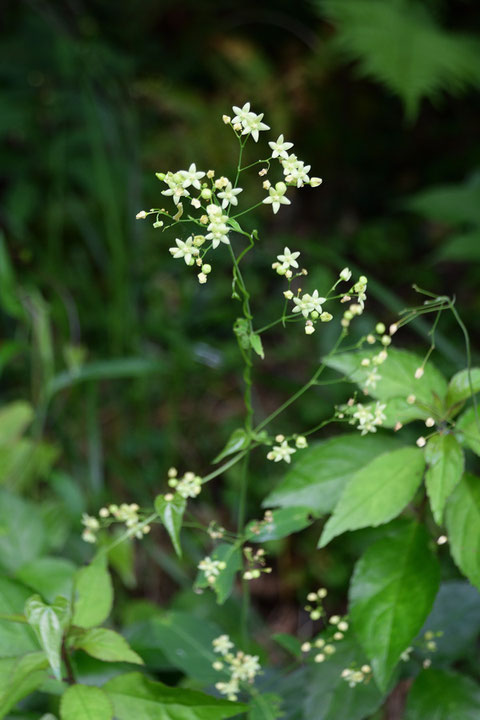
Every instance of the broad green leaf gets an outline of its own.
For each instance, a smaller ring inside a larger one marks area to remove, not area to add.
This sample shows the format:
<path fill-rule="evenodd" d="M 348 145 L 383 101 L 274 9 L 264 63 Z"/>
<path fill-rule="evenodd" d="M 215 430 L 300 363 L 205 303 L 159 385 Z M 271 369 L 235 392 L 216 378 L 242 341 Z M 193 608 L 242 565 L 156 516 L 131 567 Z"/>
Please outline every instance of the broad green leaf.
<path fill-rule="evenodd" d="M 12 443 L 21 436 L 32 421 L 34 416 L 34 411 L 32 407 L 29 403 L 20 400 L 11 403 L 0 408 L 0 445 L 8 444 Z"/>
<path fill-rule="evenodd" d="M 425 464 L 423 451 L 408 447 L 380 455 L 354 475 L 349 483 L 345 488 L 333 514 L 326 524 L 319 542 L 319 547 L 324 547 L 333 538 L 346 531 L 384 524 L 396 517 L 412 499 L 421 482 Z"/>
<path fill-rule="evenodd" d="M 138 664 L 143 664 L 142 658 L 135 652 L 130 647 L 125 638 L 112 630 L 101 628 L 94 628 L 86 631 L 74 639 L 74 648 L 83 650 L 91 656 L 103 661 L 112 662 L 128 662 Z"/>
<path fill-rule="evenodd" d="M 222 543 L 216 547 L 211 556 L 212 560 L 223 562 L 227 565 L 223 570 L 220 570 L 213 586 L 219 604 L 223 604 L 231 593 L 237 572 L 242 568 L 242 557 L 240 548 L 238 546 L 226 543 Z M 203 588 L 210 587 L 204 572 L 201 570 L 195 584 L 199 588 Z"/>
<path fill-rule="evenodd" d="M 456 564 L 473 585 L 480 589 L 480 478 L 466 472 L 448 500 L 446 508 L 446 525 L 451 553 Z"/>
<path fill-rule="evenodd" d="M 103 689 L 95 687 L 83 685 L 73 685 L 63 694 L 60 704 L 60 714 L 61 720 L 112 720 L 113 716 L 113 706 L 107 694 Z M 132 718 L 138 717 L 134 712 Z"/>
<path fill-rule="evenodd" d="M 331 512 L 337 503 L 344 488 L 354 474 L 377 456 L 386 451 L 399 448 L 398 440 L 389 436 L 373 435 L 362 436 L 358 433 L 343 435 L 312 445 L 298 454 L 298 459 L 294 460 L 291 467 L 277 487 L 265 499 L 262 504 L 265 507 L 279 506 L 286 507 L 308 506 L 314 515 L 321 515 Z"/>
<path fill-rule="evenodd" d="M 480 686 L 471 679 L 465 676 L 439 669 L 429 668 L 418 675 L 411 689 L 408 697 L 405 720 L 477 720 L 480 716 Z"/>
<path fill-rule="evenodd" d="M 89 565 L 79 570 L 75 576 L 75 596 L 73 625 L 87 629 L 103 623 L 109 616 L 113 601 L 113 589 L 110 575 L 104 559 L 96 559 Z"/>
<path fill-rule="evenodd" d="M 448 386 L 446 401 L 448 407 L 464 401 L 471 397 L 472 394 L 470 384 L 470 378 L 473 390 L 473 394 L 480 392 L 480 368 L 471 368 L 470 372 L 466 369 L 459 372 L 452 377 Z"/>
<path fill-rule="evenodd" d="M 311 511 L 309 507 L 288 507 L 272 511 L 272 522 L 265 524 L 264 520 L 258 521 L 254 520 L 249 523 L 246 529 L 247 539 L 252 542 L 266 542 L 270 540 L 276 540 L 286 537 L 307 527 L 312 524 Z"/>
<path fill-rule="evenodd" d="M 112 678 L 104 687 L 114 706 L 115 717 L 119 720 L 192 720 L 220 720 L 231 717 L 247 710 L 247 706 L 240 703 L 234 703 L 198 692 L 182 688 L 174 688 L 151 680 L 137 672 Z"/>
<path fill-rule="evenodd" d="M 295 657 L 300 658 L 302 654 L 301 646 L 302 644 L 300 640 L 296 636 L 290 635 L 287 633 L 277 633 L 272 635 L 272 639 L 276 641 L 280 646 L 286 650 Z"/>
<path fill-rule="evenodd" d="M 120 577 L 125 586 L 129 588 L 135 588 L 136 583 L 134 548 L 134 539 L 130 537 L 115 544 L 115 540 L 120 538 L 124 534 L 123 530 L 119 527 L 105 543 L 107 550 L 108 561 L 109 565 Z"/>
<path fill-rule="evenodd" d="M 441 635 L 435 638 L 437 649 L 434 656 L 436 662 L 447 660 L 451 663 L 470 654 L 476 653 L 476 643 L 480 630 L 480 593 L 467 582 L 462 580 L 450 580 L 441 584 L 440 589 L 431 612 L 425 624 L 420 632 L 419 637 L 423 637 L 426 631 L 436 632 L 441 631 Z"/>
<path fill-rule="evenodd" d="M 55 557 L 43 557 L 26 564 L 19 569 L 16 574 L 16 578 L 23 582 L 41 595 L 47 601 L 51 603 L 58 594 L 70 599 L 73 586 L 73 578 L 76 571 L 76 566 L 70 561 L 66 559 Z"/>
<path fill-rule="evenodd" d="M 248 716 L 248 720 L 276 720 L 284 715 L 281 709 L 282 700 L 281 696 L 273 693 L 269 693 L 263 694 L 261 693 L 254 696 L 250 705 L 250 710 Z"/>
<path fill-rule="evenodd" d="M 381 539 L 369 547 L 357 564 L 351 581 L 350 592 L 350 615 L 353 627 L 371 663 L 376 681 L 381 689 L 385 691 L 398 660 L 419 631 L 432 607 L 439 585 L 440 574 L 438 562 L 429 547 L 429 538 L 423 526 L 408 521 L 394 535 Z"/>
<path fill-rule="evenodd" d="M 212 640 L 222 634 L 222 629 L 213 622 L 194 616 L 186 612 L 172 611 L 146 622 L 147 632 L 142 629 L 141 638 L 141 648 L 142 654 L 147 661 L 148 649 L 160 648 L 172 665 L 183 671 L 186 675 L 195 679 L 204 685 L 213 684 L 221 679 L 218 672 L 213 669 L 212 665 L 219 658 L 213 651 Z M 128 634 L 131 646 L 140 648 L 135 641 L 135 626 Z"/>
<path fill-rule="evenodd" d="M 438 525 L 442 524 L 445 504 L 447 499 L 460 480 L 463 473 L 465 460 L 463 451 L 454 435 L 450 434 L 436 434 L 428 441 L 425 451 L 425 458 L 428 466 L 425 476 L 426 487 L 433 515 Z"/>
<path fill-rule="evenodd" d="M 7 658 L 0 661 L 0 718 L 2 718 L 22 699 L 27 696 L 39 687 L 47 677 L 45 670 L 48 668 L 49 664 L 44 652 L 37 652 L 27 654 L 17 658 Z"/>
<path fill-rule="evenodd" d="M 303 706 L 303 713 L 302 718 L 320 720 L 363 720 L 371 715 L 381 704 L 383 697 L 373 679 L 366 683 L 360 683 L 351 689 L 341 675 L 342 671 L 346 668 L 354 666 L 359 667 L 367 662 L 365 654 L 353 637 L 346 637 L 343 641 L 335 644 L 336 650 L 335 654 L 329 657 L 327 661 L 321 664 L 311 663 L 307 670 L 306 677 L 297 694 Z"/>
<path fill-rule="evenodd" d="M 61 649 L 64 630 L 69 620 L 70 614 L 69 602 L 64 598 L 60 597 L 51 605 L 46 605 L 39 595 L 35 595 L 27 600 L 24 611 L 26 619 L 36 634 L 41 646 L 44 650 L 50 666 L 56 679 L 61 681 Z"/>
<path fill-rule="evenodd" d="M 480 225 L 480 185 L 477 173 L 464 182 L 440 186 L 430 187 L 408 198 L 406 205 L 409 209 L 431 220 L 456 226 L 463 226 L 467 223 L 474 225 Z"/>
<path fill-rule="evenodd" d="M 472 450 L 475 454 L 480 456 L 480 406 L 476 411 L 475 407 L 469 407 L 459 418 L 455 428 L 455 433 L 460 443 L 466 447 Z"/>
<path fill-rule="evenodd" d="M 435 263 L 443 261 L 474 262 L 480 261 L 480 229 L 476 228 L 467 230 L 455 232 L 450 236 L 448 240 L 439 246 L 434 254 L 433 259 Z"/>
<path fill-rule="evenodd" d="M 17 656 L 32 652 L 39 649 L 33 630 L 26 624 L 22 624 L 4 619 L 0 618 L 0 658 Z M 18 583 L 4 577 L 0 577 L 0 615 L 15 615 L 22 612 L 26 601 L 31 595 L 31 591 Z"/>
<path fill-rule="evenodd" d="M 44 552 L 47 540 L 42 520 L 38 508 L 31 503 L 3 489 L 0 492 L 0 566 L 10 572 L 14 572 L 27 563 L 41 556 Z"/>
<path fill-rule="evenodd" d="M 381 377 L 377 382 L 375 388 L 369 388 L 369 394 L 383 402 L 396 398 L 404 399 L 413 394 L 416 398 L 416 405 L 419 409 L 418 417 L 423 418 L 426 412 L 433 411 L 447 392 L 447 383 L 443 376 L 431 362 L 426 364 L 422 378 L 415 379 L 415 370 L 423 364 L 423 359 L 407 351 L 388 348 L 388 359 L 376 369 Z M 371 359 L 380 350 L 366 350 L 361 352 L 339 354 L 326 359 L 326 364 L 344 374 L 362 388 L 372 367 L 363 367 L 360 362 L 364 359 Z"/>
<path fill-rule="evenodd" d="M 0 444 L 0 483 L 8 489 L 16 491 L 24 491 L 35 478 L 46 476 L 58 455 L 57 448 L 46 443 L 41 443 L 25 438 L 21 438 L 6 445 Z"/>
<path fill-rule="evenodd" d="M 155 500 L 155 509 L 162 521 L 169 535 L 177 555 L 181 557 L 182 553 L 180 541 L 180 533 L 182 525 L 184 512 L 186 507 L 186 499 L 175 493 L 172 501 L 167 501 L 163 495 L 158 495 Z"/>
<path fill-rule="evenodd" d="M 248 433 L 242 428 L 237 428 L 232 433 L 223 450 L 217 455 L 213 461 L 214 463 L 218 463 L 226 457 L 248 447 L 249 441 Z"/>
<path fill-rule="evenodd" d="M 260 335 L 251 332 L 250 337 L 250 343 L 253 350 L 258 355 L 263 359 L 265 358 L 262 341 Z"/>

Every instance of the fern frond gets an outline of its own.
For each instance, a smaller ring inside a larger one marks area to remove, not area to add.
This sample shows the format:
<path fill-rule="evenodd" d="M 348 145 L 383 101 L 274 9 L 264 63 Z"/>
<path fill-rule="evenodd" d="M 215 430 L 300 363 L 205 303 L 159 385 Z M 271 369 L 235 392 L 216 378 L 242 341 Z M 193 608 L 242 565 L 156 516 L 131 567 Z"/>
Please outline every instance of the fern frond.
<path fill-rule="evenodd" d="M 480 86 L 480 43 L 476 38 L 443 30 L 420 3 L 407 0 L 315 0 L 315 4 L 336 27 L 337 33 L 334 42 L 348 58 L 358 61 L 360 73 L 378 80 L 402 99 L 408 119 L 412 119 L 416 116 L 422 98 L 434 99 L 442 92 L 456 93 L 470 86 Z"/>

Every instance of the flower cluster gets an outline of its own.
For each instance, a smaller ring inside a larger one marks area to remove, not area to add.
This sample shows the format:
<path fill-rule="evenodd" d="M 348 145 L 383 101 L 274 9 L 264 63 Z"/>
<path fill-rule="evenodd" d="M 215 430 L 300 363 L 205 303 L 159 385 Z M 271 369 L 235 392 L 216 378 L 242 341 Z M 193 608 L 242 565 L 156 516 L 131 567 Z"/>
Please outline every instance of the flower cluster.
<path fill-rule="evenodd" d="M 284 436 L 280 434 L 275 437 L 275 441 L 280 445 L 274 445 L 272 449 L 267 454 L 267 459 L 276 462 L 284 461 L 290 464 L 291 460 L 291 456 L 295 453 L 297 449 L 302 449 L 308 446 L 307 439 L 303 436 L 294 436 L 294 439 L 296 447 L 294 448 L 289 445 L 289 441 Z"/>
<path fill-rule="evenodd" d="M 121 505 L 111 504 L 107 507 L 102 507 L 99 511 L 99 519 L 84 513 L 82 517 L 82 523 L 85 528 L 82 533 L 82 538 L 85 542 L 96 543 L 97 539 L 97 533 L 102 526 L 116 522 L 124 523 L 127 529 L 134 536 L 139 539 L 150 532 L 150 526 L 143 523 L 139 514 L 140 507 L 135 503 L 130 504 L 122 503 Z"/>
<path fill-rule="evenodd" d="M 202 478 L 190 471 L 186 472 L 181 479 L 178 479 L 178 472 L 176 468 L 170 468 L 168 472 L 168 484 L 170 487 L 175 489 L 176 493 L 185 499 L 197 497 L 200 493 L 202 488 Z"/>
<path fill-rule="evenodd" d="M 198 569 L 202 571 L 204 574 L 208 584 L 211 586 L 213 586 L 221 571 L 226 568 L 226 563 L 223 561 L 214 560 L 209 556 L 204 557 L 198 565 Z"/>
<path fill-rule="evenodd" d="M 342 327 L 346 330 L 349 326 L 354 317 L 359 316 L 363 313 L 365 305 L 367 285 L 368 281 L 365 276 L 360 276 L 359 280 L 353 286 L 349 292 L 341 300 L 342 303 L 350 302 L 352 300 L 352 296 L 356 296 L 356 302 L 350 304 L 348 308 L 344 313 L 341 322 Z M 340 279 L 347 281 L 351 278 L 351 271 L 346 267 L 340 274 Z"/>
<path fill-rule="evenodd" d="M 368 683 L 372 676 L 372 670 L 370 665 L 366 664 L 358 668 L 354 667 L 346 668 L 342 671 L 341 676 L 348 684 L 352 688 L 359 684 L 364 683 Z"/>
<path fill-rule="evenodd" d="M 358 403 L 350 408 L 351 414 L 350 424 L 356 424 L 357 429 L 361 432 L 361 435 L 365 435 L 368 433 L 374 433 L 377 431 L 377 427 L 382 425 L 386 418 L 384 411 L 386 408 L 386 404 L 378 401 L 375 404 L 365 405 Z"/>
<path fill-rule="evenodd" d="M 222 656 L 222 660 L 214 661 L 213 668 L 218 671 L 229 675 L 228 681 L 222 682 L 218 682 L 215 686 L 220 693 L 226 695 L 229 700 L 234 701 L 238 699 L 238 695 L 240 691 L 240 684 L 245 683 L 252 684 L 261 669 L 258 656 L 247 654 L 242 651 L 237 651 L 235 654 L 231 651 L 234 646 L 228 635 L 221 635 L 213 640 L 212 644 L 214 651 Z"/>
<path fill-rule="evenodd" d="M 246 580 L 251 580 L 258 579 L 263 572 L 268 574 L 272 572 L 272 568 L 266 566 L 265 550 L 261 548 L 257 549 L 255 553 L 251 547 L 246 546 L 244 549 L 244 554 L 249 568 L 244 572 L 243 577 Z"/>

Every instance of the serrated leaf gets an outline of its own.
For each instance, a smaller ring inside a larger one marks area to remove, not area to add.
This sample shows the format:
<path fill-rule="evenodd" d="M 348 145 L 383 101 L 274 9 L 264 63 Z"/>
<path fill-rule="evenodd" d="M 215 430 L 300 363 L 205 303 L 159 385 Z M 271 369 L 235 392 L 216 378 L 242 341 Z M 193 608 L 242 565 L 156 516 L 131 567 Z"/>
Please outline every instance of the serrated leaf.
<path fill-rule="evenodd" d="M 260 335 L 251 332 L 250 337 L 250 344 L 255 353 L 263 359 L 265 358 L 262 341 Z"/>
<path fill-rule="evenodd" d="M 464 469 L 464 452 L 453 434 L 437 434 L 429 440 L 425 449 L 425 457 L 428 467 L 425 476 L 425 482 L 433 515 L 438 525 L 442 525 L 444 508 L 447 499 L 460 480 Z"/>
<path fill-rule="evenodd" d="M 16 658 L 6 658 L 0 661 L 0 718 L 2 718 L 22 699 L 30 694 L 40 686 L 47 676 L 45 671 L 49 665 L 48 661 L 44 652 L 35 652 Z"/>
<path fill-rule="evenodd" d="M 226 543 L 222 543 L 216 547 L 211 556 L 212 560 L 225 563 L 225 568 L 219 571 L 212 586 L 216 594 L 218 603 L 222 605 L 231 593 L 237 572 L 242 568 L 242 557 L 240 549 L 238 546 Z M 211 587 L 204 572 L 201 570 L 195 584 L 199 588 Z"/>
<path fill-rule="evenodd" d="M 276 720 L 282 717 L 284 713 L 281 711 L 282 697 L 273 693 L 267 693 L 265 694 L 258 694 L 254 696 L 250 705 L 250 710 L 248 716 L 248 720 Z"/>
<path fill-rule="evenodd" d="M 361 74 L 370 77 L 383 84 L 402 99 L 408 119 L 416 118 L 421 98 L 436 98 L 441 91 L 446 90 L 453 93 L 471 84 L 479 85 L 480 48 L 476 36 L 445 31 L 437 24 L 424 5 L 400 0 L 389 2 L 382 0 L 322 0 L 318 3 L 335 25 L 338 33 L 333 42 L 347 57 L 358 61 L 358 68 Z"/>
<path fill-rule="evenodd" d="M 405 720 L 477 720 L 480 715 L 480 686 L 471 679 L 465 676 L 443 670 L 430 668 L 421 672 L 416 679 L 409 693 L 406 710 Z"/>
<path fill-rule="evenodd" d="M 379 456 L 355 474 L 345 488 L 332 516 L 326 523 L 318 546 L 323 547 L 335 537 L 346 531 L 385 524 L 397 516 L 412 499 L 421 482 L 425 464 L 423 452 L 416 448 L 403 448 Z"/>
<path fill-rule="evenodd" d="M 345 486 L 357 471 L 383 452 L 399 448 L 399 441 L 389 436 L 369 435 L 362 437 L 357 433 L 339 436 L 310 446 L 301 452 L 277 487 L 265 499 L 262 504 L 265 507 L 280 506 L 286 507 L 295 506 L 308 506 L 314 515 L 321 515 L 332 511 L 338 501 Z"/>
<path fill-rule="evenodd" d="M 169 535 L 176 553 L 180 558 L 182 555 L 180 540 L 180 533 L 187 500 L 176 493 L 171 501 L 167 501 L 163 495 L 158 495 L 155 500 L 155 509 L 161 519 L 163 524 Z"/>
<path fill-rule="evenodd" d="M 79 627 L 87 629 L 103 623 L 109 616 L 113 601 L 113 589 L 111 579 L 104 559 L 96 559 L 89 565 L 77 571 L 74 584 L 75 594 L 73 624 Z"/>
<path fill-rule="evenodd" d="M 471 397 L 473 389 L 473 394 L 480 392 L 480 368 L 471 368 L 471 370 L 463 370 L 455 374 L 451 379 L 448 388 L 446 399 L 447 407 L 464 401 Z"/>
<path fill-rule="evenodd" d="M 477 455 L 480 456 L 480 408 L 470 407 L 459 417 L 455 427 L 455 433 L 457 438 L 461 444 L 470 449 Z"/>
<path fill-rule="evenodd" d="M 116 719 L 121 720 L 152 720 L 158 718 L 158 720 L 220 720 L 231 717 L 247 710 L 247 706 L 240 703 L 235 703 L 183 688 L 174 688 L 151 680 L 139 673 L 133 673 L 112 678 L 103 688 L 113 703 Z"/>
<path fill-rule="evenodd" d="M 441 399 L 445 396 L 447 389 L 447 384 L 445 379 L 430 361 L 425 367 L 423 377 L 415 379 L 415 372 L 417 368 L 423 365 L 423 358 L 406 351 L 389 348 L 387 360 L 376 368 L 381 379 L 377 381 L 375 388 L 368 388 L 370 396 L 384 402 L 397 398 L 405 399 L 411 395 L 415 395 L 419 419 L 426 417 L 426 413 L 438 407 Z M 326 359 L 325 364 L 344 374 L 363 389 L 367 376 L 371 371 L 371 367 L 363 367 L 360 362 L 364 359 L 370 360 L 374 355 L 378 354 L 378 350 L 367 350 L 359 352 L 339 354 Z"/>
<path fill-rule="evenodd" d="M 34 631 L 27 625 L 21 624 L 0 618 L 0 658 L 18 656 L 38 650 L 38 644 L 36 641 Z M 31 591 L 18 583 L 4 577 L 0 577 L 0 615 L 14 615 L 23 609 L 26 601 L 31 595 Z"/>
<path fill-rule="evenodd" d="M 60 716 L 61 720 L 112 720 L 113 716 L 113 706 L 107 694 L 103 689 L 95 687 L 83 685 L 73 685 L 63 694 L 60 704 Z M 135 714 L 131 717 L 137 717 Z"/>
<path fill-rule="evenodd" d="M 246 533 L 247 539 L 251 542 L 266 542 L 272 540 L 276 540 L 286 537 L 307 527 L 312 524 L 311 511 L 308 507 L 290 507 L 272 511 L 272 521 L 267 523 L 264 521 L 251 521 L 246 528 Z"/>
<path fill-rule="evenodd" d="M 429 547 L 429 537 L 423 526 L 410 522 L 403 525 L 395 534 L 380 540 L 370 546 L 356 565 L 350 588 L 350 615 L 353 627 L 370 661 L 376 680 L 381 690 L 385 691 L 394 669 L 400 657 L 420 630 L 431 609 L 439 586 L 440 572 L 438 562 Z"/>
<path fill-rule="evenodd" d="M 103 628 L 91 628 L 74 639 L 74 648 L 83 650 L 91 656 L 103 661 L 110 662 L 128 662 L 138 664 L 143 664 L 142 658 L 135 652 L 131 648 L 123 636 L 111 630 Z"/>
<path fill-rule="evenodd" d="M 473 585 L 480 589 L 480 478 L 466 472 L 447 502 L 445 517 L 450 550 L 456 564 Z"/>
<path fill-rule="evenodd" d="M 24 611 L 27 621 L 34 631 L 45 654 L 56 679 L 61 681 L 61 649 L 64 630 L 69 620 L 70 614 L 70 604 L 65 598 L 60 597 L 51 605 L 46 605 L 39 595 L 34 595 L 26 601 Z"/>
<path fill-rule="evenodd" d="M 226 457 L 248 447 L 249 441 L 249 437 L 244 428 L 237 428 L 232 433 L 225 446 L 219 454 L 215 458 L 212 462 L 218 463 Z"/>

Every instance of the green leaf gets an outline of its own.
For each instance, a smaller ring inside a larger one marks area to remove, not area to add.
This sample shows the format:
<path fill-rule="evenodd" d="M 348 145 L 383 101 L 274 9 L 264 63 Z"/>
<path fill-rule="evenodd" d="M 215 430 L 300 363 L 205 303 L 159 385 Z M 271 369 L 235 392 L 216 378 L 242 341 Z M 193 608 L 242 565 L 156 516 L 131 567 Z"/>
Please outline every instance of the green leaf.
<path fill-rule="evenodd" d="M 432 607 L 438 589 L 440 572 L 438 562 L 429 548 L 429 538 L 424 527 L 412 522 L 404 523 L 394 535 L 381 539 L 369 547 L 357 564 L 351 581 L 350 592 L 350 615 L 353 627 L 371 663 L 375 678 L 380 688 L 385 691 L 398 660 L 419 631 Z"/>
<path fill-rule="evenodd" d="M 470 386 L 470 379 L 474 394 L 480 392 L 480 368 L 472 368 L 469 373 L 467 369 L 459 372 L 453 376 L 449 384 L 446 399 L 447 407 L 464 401 L 471 397 L 472 394 Z"/>
<path fill-rule="evenodd" d="M 187 503 L 185 499 L 176 493 L 171 501 L 167 501 L 163 495 L 158 495 L 155 500 L 155 509 L 161 519 L 163 524 L 169 535 L 177 555 L 181 558 L 182 554 L 180 539 L 180 533 L 182 525 L 184 512 Z"/>
<path fill-rule="evenodd" d="M 315 516 L 331 512 L 338 501 L 343 490 L 354 474 L 381 453 L 399 448 L 398 440 L 389 436 L 369 435 L 362 437 L 357 433 L 339 436 L 310 446 L 301 452 L 277 487 L 262 502 L 263 507 L 280 506 L 286 507 L 307 506 Z"/>
<path fill-rule="evenodd" d="M 246 528 L 246 536 L 249 541 L 262 543 L 272 540 L 277 540 L 286 537 L 307 527 L 312 523 L 310 507 L 288 507 L 272 511 L 272 522 L 264 525 L 264 521 L 251 521 Z"/>
<path fill-rule="evenodd" d="M 456 564 L 473 585 L 480 589 L 480 478 L 466 472 L 447 502 L 446 511 L 446 525 L 451 554 Z"/>
<path fill-rule="evenodd" d="M 346 58 L 358 61 L 358 69 L 361 74 L 375 79 L 401 98 L 404 104 L 407 117 L 411 120 L 416 117 L 422 98 L 436 99 L 443 90 L 453 94 L 470 85 L 478 86 L 479 80 L 480 51 L 477 36 L 450 32 L 442 29 L 430 14 L 424 3 L 411 3 L 406 0 L 389 1 L 379 0 L 323 0 L 317 3 L 336 26 L 337 33 L 332 42 Z"/>
<path fill-rule="evenodd" d="M 2 718 L 22 699 L 27 696 L 39 687 L 47 677 L 45 670 L 49 665 L 48 661 L 44 652 L 37 652 L 24 655 L 18 658 L 6 658 L 0 661 L 0 718 Z"/>
<path fill-rule="evenodd" d="M 228 543 L 222 543 L 216 547 L 211 556 L 212 560 L 224 562 L 227 566 L 222 570 L 220 570 L 213 586 L 219 604 L 223 604 L 230 595 L 232 590 L 236 574 L 242 567 L 242 555 L 239 547 Z M 203 588 L 210 587 L 204 572 L 201 570 L 195 584 L 199 588 Z"/>
<path fill-rule="evenodd" d="M 32 629 L 27 625 L 17 623 L 0 618 L 0 658 L 18 656 L 38 650 L 38 645 L 35 639 L 35 635 Z M 22 611 L 26 601 L 31 595 L 31 591 L 18 583 L 4 577 L 0 577 L 0 614 L 5 615 L 15 615 Z"/>
<path fill-rule="evenodd" d="M 272 639 L 276 641 L 280 646 L 291 654 L 295 657 L 299 658 L 302 656 L 302 652 L 301 647 L 302 643 L 296 636 L 290 635 L 287 633 L 276 633 L 272 635 Z"/>
<path fill-rule="evenodd" d="M 111 579 L 104 559 L 96 559 L 90 565 L 77 571 L 75 578 L 75 596 L 73 624 L 79 627 L 88 629 L 104 622 L 109 616 L 113 601 L 113 589 Z"/>
<path fill-rule="evenodd" d="M 423 451 L 409 447 L 380 455 L 354 475 L 349 483 L 345 488 L 333 514 L 326 524 L 319 542 L 319 547 L 324 547 L 333 538 L 346 531 L 384 524 L 396 517 L 412 499 L 421 482 L 425 464 Z"/>
<path fill-rule="evenodd" d="M 204 685 L 213 684 L 221 679 L 218 672 L 213 669 L 212 665 L 219 658 L 213 651 L 212 640 L 222 634 L 222 630 L 217 624 L 182 611 L 172 611 L 146 622 L 147 632 L 142 632 L 142 652 L 146 658 L 148 648 L 160 648 L 172 665 Z M 135 634 L 135 627 L 133 633 L 129 633 L 131 644 L 136 647 L 134 640 Z M 149 644 L 147 649 L 144 636 Z"/>
<path fill-rule="evenodd" d="M 260 335 L 251 332 L 250 337 L 250 344 L 255 353 L 263 359 L 265 358 L 262 341 Z"/>
<path fill-rule="evenodd" d="M 12 443 L 20 437 L 33 420 L 34 416 L 34 411 L 32 406 L 28 403 L 24 401 L 16 401 L 0 408 L 0 445 L 6 445 Z"/>
<path fill-rule="evenodd" d="M 43 555 L 47 540 L 42 520 L 38 508 L 31 503 L 4 490 L 0 490 L 0 565 L 10 572 L 14 572 L 27 563 Z"/>
<path fill-rule="evenodd" d="M 425 449 L 425 457 L 428 467 L 425 476 L 426 487 L 433 515 L 438 525 L 442 525 L 445 502 L 458 483 L 463 473 L 465 460 L 463 451 L 454 435 L 450 434 L 437 434 L 429 440 Z"/>
<path fill-rule="evenodd" d="M 24 611 L 26 619 L 36 634 L 41 646 L 44 650 L 50 666 L 56 679 L 61 681 L 61 649 L 64 630 L 69 620 L 70 614 L 69 602 L 64 598 L 60 597 L 50 606 L 45 604 L 39 595 L 35 595 L 27 600 Z"/>
<path fill-rule="evenodd" d="M 335 645 L 336 651 L 326 662 L 319 664 L 313 663 L 308 667 L 305 679 L 301 686 L 301 692 L 296 693 L 302 697 L 303 711 L 302 718 L 320 720 L 363 720 L 368 717 L 381 705 L 383 697 L 374 681 L 359 684 L 351 689 L 341 675 L 344 669 L 352 666 L 359 667 L 367 662 L 365 654 L 353 637 L 347 637 Z"/>
<path fill-rule="evenodd" d="M 231 717 L 247 710 L 247 706 L 240 703 L 233 703 L 226 700 L 220 700 L 206 694 L 182 688 L 175 688 L 169 687 L 159 682 L 155 682 L 138 673 L 132 673 L 113 678 L 103 687 L 113 703 L 115 715 L 118 720 L 191 720 L 220 720 Z"/>
<path fill-rule="evenodd" d="M 73 580 L 76 570 L 76 566 L 70 561 L 66 559 L 55 557 L 43 557 L 26 564 L 19 569 L 16 574 L 16 578 L 23 582 L 41 595 L 46 601 L 51 602 L 59 595 L 70 598 L 73 586 Z"/>
<path fill-rule="evenodd" d="M 430 187 L 408 198 L 406 204 L 407 208 L 431 220 L 459 227 L 467 223 L 473 226 L 480 225 L 480 183 L 477 173 L 463 182 L 439 186 Z"/>
<path fill-rule="evenodd" d="M 450 663 L 465 657 L 476 651 L 475 645 L 480 631 L 480 593 L 467 582 L 462 580 L 450 580 L 441 584 L 440 589 L 431 612 L 418 637 L 423 637 L 426 631 L 436 632 L 441 631 L 442 635 L 435 638 L 437 649 L 434 656 L 436 662 L 441 662 L 446 660 Z"/>
<path fill-rule="evenodd" d="M 128 662 L 138 664 L 143 664 L 142 658 L 135 652 L 130 647 L 124 637 L 111 630 L 102 628 L 95 628 L 86 631 L 74 639 L 74 648 L 83 650 L 91 656 L 107 662 Z"/>
<path fill-rule="evenodd" d="M 113 716 L 113 706 L 106 692 L 100 688 L 83 685 L 73 685 L 63 694 L 60 704 L 60 714 L 61 720 L 112 720 Z M 134 712 L 131 718 L 138 717 Z"/>
<path fill-rule="evenodd" d="M 248 720 L 276 720 L 282 717 L 284 713 L 281 711 L 282 697 L 273 693 L 267 693 L 265 694 L 258 694 L 254 696 L 250 705 L 250 710 L 248 716 Z"/>
<path fill-rule="evenodd" d="M 477 720 L 480 715 L 480 686 L 469 678 L 452 672 L 430 668 L 420 673 L 413 684 L 408 697 L 405 720 Z"/>
<path fill-rule="evenodd" d="M 415 396 L 419 419 L 426 417 L 426 413 L 432 414 L 433 410 L 438 407 L 441 399 L 445 396 L 447 389 L 447 383 L 443 376 L 431 362 L 426 364 L 422 378 L 415 379 L 415 370 L 423 364 L 423 359 L 407 351 L 388 348 L 388 359 L 378 367 L 378 372 L 381 378 L 376 384 L 376 388 L 369 389 L 369 394 L 373 397 L 385 402 L 394 398 L 401 398 L 405 400 L 410 394 Z M 344 374 L 362 388 L 371 369 L 360 364 L 363 359 L 371 359 L 374 355 L 378 354 L 378 350 L 367 350 L 359 352 L 339 354 L 326 359 L 325 364 Z"/>
<path fill-rule="evenodd" d="M 243 428 L 237 428 L 232 433 L 223 450 L 217 455 L 213 461 L 214 463 L 218 463 L 226 457 L 248 447 L 249 443 L 249 436 Z"/>
<path fill-rule="evenodd" d="M 478 418 L 475 407 L 470 407 L 461 415 L 456 424 L 455 433 L 459 442 L 466 447 L 472 450 L 475 454 L 480 456 L 480 407 L 478 410 Z"/>

